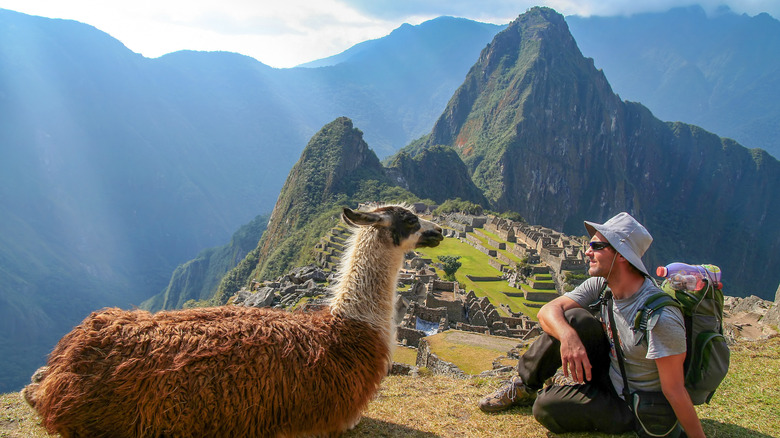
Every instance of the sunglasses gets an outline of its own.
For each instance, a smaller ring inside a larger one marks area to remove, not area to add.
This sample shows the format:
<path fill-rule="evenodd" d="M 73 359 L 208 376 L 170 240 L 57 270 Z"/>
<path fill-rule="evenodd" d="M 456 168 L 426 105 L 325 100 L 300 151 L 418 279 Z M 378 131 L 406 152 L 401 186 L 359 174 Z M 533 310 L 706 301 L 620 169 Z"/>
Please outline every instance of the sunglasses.
<path fill-rule="evenodd" d="M 589 244 L 590 248 L 594 250 L 594 251 L 598 251 L 602 250 L 611 246 L 610 243 L 601 241 L 590 241 Z"/>

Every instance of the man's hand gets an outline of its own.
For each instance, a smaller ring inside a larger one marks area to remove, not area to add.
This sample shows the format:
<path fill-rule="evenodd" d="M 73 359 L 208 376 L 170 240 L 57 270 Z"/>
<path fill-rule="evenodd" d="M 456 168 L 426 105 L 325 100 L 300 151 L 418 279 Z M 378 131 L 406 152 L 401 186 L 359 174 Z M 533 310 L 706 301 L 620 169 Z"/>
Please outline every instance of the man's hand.
<path fill-rule="evenodd" d="M 560 340 L 561 344 L 560 351 L 564 375 L 579 383 L 583 383 L 586 381 L 590 381 L 592 377 L 591 372 L 592 367 L 589 361 L 585 347 L 577 334 L 573 329 L 565 333 Z"/>
<path fill-rule="evenodd" d="M 579 383 L 591 380 L 591 367 L 586 350 L 576 331 L 569 324 L 564 315 L 567 310 L 581 307 L 573 300 L 564 296 L 560 296 L 544 305 L 539 311 L 538 318 L 541 326 L 544 331 L 560 341 L 561 345 L 560 352 L 564 374 Z"/>

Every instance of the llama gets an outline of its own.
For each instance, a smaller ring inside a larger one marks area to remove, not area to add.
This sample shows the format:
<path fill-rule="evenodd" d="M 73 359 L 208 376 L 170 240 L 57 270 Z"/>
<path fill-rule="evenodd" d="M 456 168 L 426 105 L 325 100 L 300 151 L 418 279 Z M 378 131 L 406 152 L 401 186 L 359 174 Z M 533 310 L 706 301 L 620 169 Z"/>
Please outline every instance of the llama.
<path fill-rule="evenodd" d="M 112 308 L 93 313 L 60 340 L 49 357 L 48 364 L 33 375 L 33 382 L 22 391 L 26 400 L 40 413 L 42 424 L 50 433 L 59 433 L 64 437 L 210 437 L 225 436 L 284 437 L 313 435 L 337 436 L 358 423 L 361 413 L 375 394 L 390 365 L 394 333 L 392 321 L 394 292 L 404 253 L 419 246 L 437 246 L 443 238 L 441 228 L 400 206 L 384 206 L 367 213 L 344 208 L 342 219 L 356 229 L 347 244 L 329 308 L 311 313 L 229 306 L 152 313 Z"/>

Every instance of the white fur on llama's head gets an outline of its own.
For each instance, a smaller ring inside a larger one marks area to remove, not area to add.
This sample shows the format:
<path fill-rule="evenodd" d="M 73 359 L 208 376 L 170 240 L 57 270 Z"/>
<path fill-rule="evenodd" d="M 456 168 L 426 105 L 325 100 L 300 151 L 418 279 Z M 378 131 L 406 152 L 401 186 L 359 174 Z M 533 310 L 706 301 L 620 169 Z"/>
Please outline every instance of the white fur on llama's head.
<path fill-rule="evenodd" d="M 419 247 L 435 247 L 443 240 L 442 228 L 432 222 L 420 218 L 405 206 L 397 205 L 386 205 L 367 212 L 344 208 L 342 218 L 349 225 L 355 229 L 347 241 L 342 258 L 337 282 L 332 289 L 331 312 L 335 315 L 361 320 L 383 330 L 392 331 L 392 321 L 394 314 L 394 298 L 398 275 L 405 253 Z"/>

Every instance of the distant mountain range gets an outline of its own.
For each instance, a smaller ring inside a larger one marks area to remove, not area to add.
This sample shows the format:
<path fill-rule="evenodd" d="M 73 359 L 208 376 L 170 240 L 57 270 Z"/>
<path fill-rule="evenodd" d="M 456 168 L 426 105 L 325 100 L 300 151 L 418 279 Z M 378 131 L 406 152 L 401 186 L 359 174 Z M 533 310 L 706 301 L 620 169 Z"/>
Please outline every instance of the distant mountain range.
<path fill-rule="evenodd" d="M 728 247 L 742 276 L 754 274 L 757 289 L 771 282 L 771 270 L 755 273 L 753 266 L 775 266 L 777 254 L 776 228 L 768 224 L 776 215 L 776 160 L 760 151 L 750 151 L 685 124 L 661 124 L 640 105 L 625 103 L 613 95 L 606 78 L 587 61 L 575 56 L 568 32 L 558 35 L 567 56 L 551 57 L 544 70 L 511 63 L 512 59 L 548 59 L 546 52 L 531 58 L 510 53 L 494 35 L 504 27 L 445 17 L 415 26 L 403 26 L 384 39 L 367 42 L 314 68 L 273 69 L 245 56 L 228 53 L 178 52 L 155 59 L 143 58 L 99 30 L 73 21 L 51 20 L 0 10 L 0 285 L 0 357 L 5 357 L 0 374 L 0 393 L 20 387 L 56 340 L 90 311 L 107 305 L 130 306 L 146 300 L 150 307 L 176 307 L 191 299 L 203 299 L 214 288 L 215 277 L 252 245 L 209 250 L 188 267 L 211 272 L 201 277 L 176 267 L 205 249 L 226 243 L 239 226 L 285 202 L 284 182 L 308 141 L 324 124 L 358 142 L 354 128 L 374 158 L 388 157 L 412 141 L 410 148 L 346 185 L 348 195 L 333 189 L 309 218 L 318 230 L 327 228 L 328 203 L 379 197 L 488 200 L 496 208 L 515 208 L 530 220 L 572 231 L 582 219 L 600 219 L 615 207 L 629 209 L 682 243 L 680 257 L 727 253 L 711 249 L 718 244 Z M 278 271 L 285 263 L 306 260 L 297 242 L 282 239 L 274 262 L 256 248 L 247 254 L 255 259 L 254 276 Z M 482 87 L 498 88 L 502 68 L 507 77 L 529 82 L 507 84 L 528 94 L 505 93 L 517 101 L 500 100 Z M 638 169 L 647 162 L 655 163 L 649 174 L 669 186 L 642 190 Z M 263 245 L 285 226 L 273 215 Z M 315 230 L 285 229 L 305 242 L 314 238 Z M 232 272 L 221 282 L 234 286 L 247 276 Z M 631 135 L 641 135 L 668 149 L 655 149 Z M 674 158 L 672 164 L 655 162 L 659 150 Z M 660 218 L 647 214 L 651 205 L 666 213 Z M 679 254 L 669 251 L 656 253 L 664 261 Z M 726 226 L 738 231 L 724 237 L 718 231 Z M 684 235 L 690 222 L 705 225 Z M 711 211 L 712 220 L 688 212 Z M 247 233 L 260 232 L 259 223 L 253 221 Z M 717 205 L 704 204 L 704 199 L 722 199 Z M 733 187 L 720 184 L 734 177 Z M 585 135 L 599 134 L 597 143 Z M 533 140 L 546 143 L 527 147 Z M 565 156 L 574 147 L 577 156 Z"/>
<path fill-rule="evenodd" d="M 635 14 L 629 17 L 566 17 L 570 30 L 583 54 L 594 59 L 597 67 L 602 69 L 613 88 L 623 99 L 640 102 L 652 110 L 655 116 L 664 121 L 680 121 L 697 125 L 721 136 L 732 138 L 748 148 L 764 148 L 777 159 L 780 155 L 780 21 L 764 13 L 755 16 L 738 15 L 725 8 L 708 16 L 698 5 L 662 13 Z"/>

